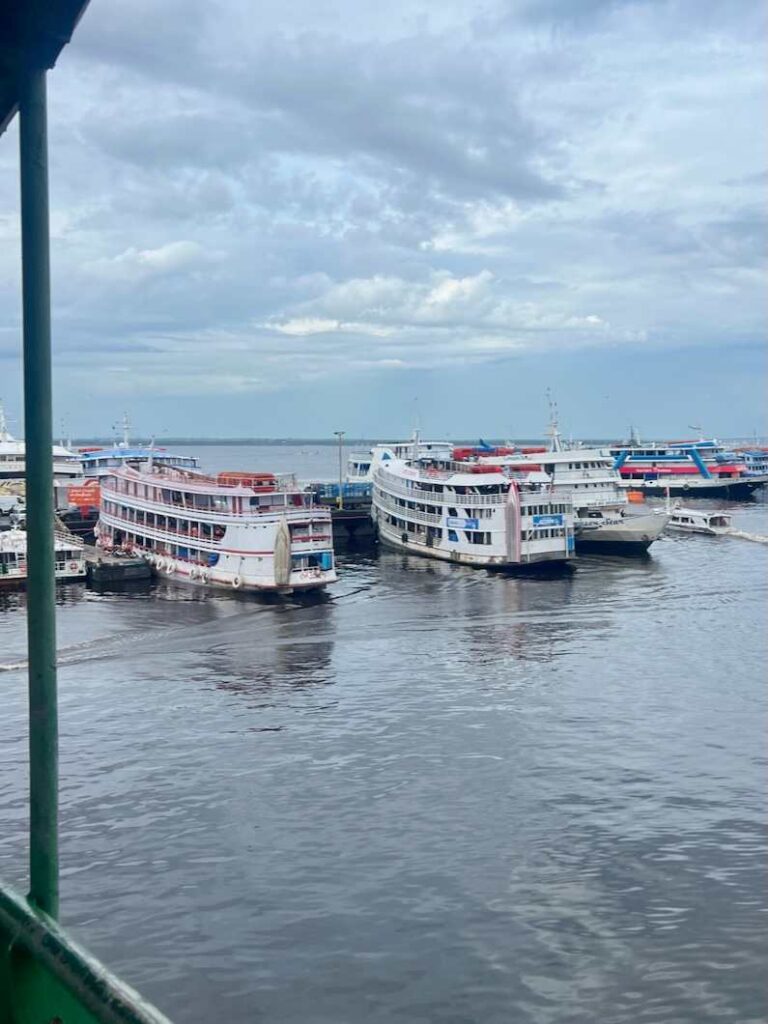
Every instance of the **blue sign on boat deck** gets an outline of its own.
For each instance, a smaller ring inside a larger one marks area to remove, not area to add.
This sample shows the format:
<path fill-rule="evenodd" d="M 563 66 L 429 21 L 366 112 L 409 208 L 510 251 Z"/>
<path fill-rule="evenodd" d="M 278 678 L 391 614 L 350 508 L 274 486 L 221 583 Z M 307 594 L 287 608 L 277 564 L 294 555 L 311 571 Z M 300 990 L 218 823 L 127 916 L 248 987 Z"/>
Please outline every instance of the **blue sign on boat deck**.
<path fill-rule="evenodd" d="M 534 515 L 532 518 L 534 528 L 542 527 L 563 526 L 563 514 L 552 514 L 548 515 L 544 514 L 542 515 Z"/>
<path fill-rule="evenodd" d="M 464 519 L 456 517 L 447 517 L 447 525 L 449 528 L 460 529 L 475 531 L 479 530 L 479 519 L 475 518 L 470 518 Z"/>

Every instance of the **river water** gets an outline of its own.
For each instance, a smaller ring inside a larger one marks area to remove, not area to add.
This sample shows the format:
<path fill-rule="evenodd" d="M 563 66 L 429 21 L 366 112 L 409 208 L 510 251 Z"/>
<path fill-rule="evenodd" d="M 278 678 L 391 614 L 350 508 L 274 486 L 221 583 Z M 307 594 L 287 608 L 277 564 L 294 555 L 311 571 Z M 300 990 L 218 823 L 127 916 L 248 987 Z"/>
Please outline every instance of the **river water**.
<path fill-rule="evenodd" d="M 768 603 L 768 547 L 743 540 L 684 536 L 658 541 L 649 560 L 583 557 L 572 575 L 553 579 L 510 578 L 387 552 L 341 554 L 341 579 L 324 600 L 275 603 L 161 583 L 117 595 L 70 585 L 59 590 L 62 918 L 80 940 L 181 1024 L 450 1022 L 454 1024 L 698 1024 L 705 1021 L 764 1022 L 768 1014 L 765 980 L 765 614 Z M 24 887 L 27 776 L 24 595 L 0 596 L 0 877 Z M 295 469 L 302 476 L 332 477 L 337 463 L 334 449 L 206 449 L 199 452 L 209 468 Z M 734 506 L 735 526 L 767 534 L 766 504 Z"/>

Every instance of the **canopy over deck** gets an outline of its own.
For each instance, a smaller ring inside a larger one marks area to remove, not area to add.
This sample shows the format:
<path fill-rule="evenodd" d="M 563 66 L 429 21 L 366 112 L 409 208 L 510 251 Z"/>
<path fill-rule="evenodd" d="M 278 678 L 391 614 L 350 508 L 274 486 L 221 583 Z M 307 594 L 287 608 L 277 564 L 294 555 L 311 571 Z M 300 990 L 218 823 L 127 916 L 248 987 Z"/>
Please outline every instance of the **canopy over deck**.
<path fill-rule="evenodd" d="M 49 69 L 53 67 L 62 49 L 71 38 L 73 32 L 89 0 L 0 0 L 0 135 L 4 132 L 18 110 L 23 78 L 30 69 Z"/>

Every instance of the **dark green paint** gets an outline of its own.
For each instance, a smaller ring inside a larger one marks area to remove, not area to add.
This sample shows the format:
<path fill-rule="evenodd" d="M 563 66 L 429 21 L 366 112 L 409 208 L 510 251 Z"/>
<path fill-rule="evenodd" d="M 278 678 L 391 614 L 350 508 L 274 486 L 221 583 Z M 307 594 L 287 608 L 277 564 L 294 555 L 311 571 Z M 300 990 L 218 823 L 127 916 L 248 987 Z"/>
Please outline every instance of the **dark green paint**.
<path fill-rule="evenodd" d="M 11 890 L 0 888 L 0 993 L 8 998 L 7 1004 L 0 1004 L 0 1024 L 48 1024 L 58 1016 L 64 1024 L 170 1024 L 166 1018 L 82 949 L 56 923 Z"/>
<path fill-rule="evenodd" d="M 54 919 L 58 914 L 58 748 L 55 617 L 55 563 L 53 529 L 54 515 L 53 492 L 49 240 L 46 94 L 45 70 L 28 70 L 19 88 L 20 144 L 25 439 L 28 552 L 27 605 L 29 667 L 30 827 L 30 900 Z"/>

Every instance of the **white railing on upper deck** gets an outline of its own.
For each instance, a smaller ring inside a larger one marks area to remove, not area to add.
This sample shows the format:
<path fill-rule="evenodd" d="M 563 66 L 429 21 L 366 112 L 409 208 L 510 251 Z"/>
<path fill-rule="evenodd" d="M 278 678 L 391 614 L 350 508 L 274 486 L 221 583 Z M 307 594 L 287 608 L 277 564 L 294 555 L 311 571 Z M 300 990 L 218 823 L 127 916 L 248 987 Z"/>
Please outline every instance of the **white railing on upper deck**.
<path fill-rule="evenodd" d="M 414 487 L 407 487 L 403 481 L 410 478 L 400 478 L 381 470 L 377 470 L 374 475 L 374 481 L 376 485 L 389 492 L 413 501 L 431 501 L 436 504 L 459 504 L 468 507 L 475 505 L 496 505 L 503 504 L 508 496 L 506 491 L 499 494 L 478 494 L 474 493 L 460 494 L 445 491 L 437 493 L 429 490 L 422 490 L 418 485 L 421 481 L 413 480 Z"/>
<path fill-rule="evenodd" d="M 380 494 L 377 501 L 377 506 L 404 520 L 420 523 L 424 525 L 440 526 L 443 518 L 442 516 L 437 514 L 424 512 L 406 507 L 399 506 L 392 498 L 385 494 Z"/>
<path fill-rule="evenodd" d="M 321 519 L 330 518 L 330 511 L 314 504 L 298 506 L 287 504 L 250 506 L 239 513 L 229 509 L 204 509 L 183 504 L 159 502 L 140 496 L 124 493 L 109 485 L 101 484 L 101 495 L 124 506 L 179 518 L 183 517 L 195 519 L 201 522 L 216 522 L 220 519 L 227 523 L 233 520 L 256 521 L 263 515 L 279 514 L 297 518 L 291 514 L 298 513 L 299 517 L 309 515 Z M 269 496 L 268 492 L 260 497 Z"/>

